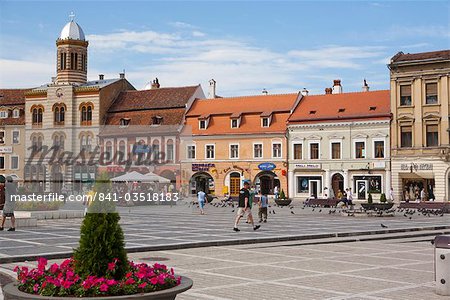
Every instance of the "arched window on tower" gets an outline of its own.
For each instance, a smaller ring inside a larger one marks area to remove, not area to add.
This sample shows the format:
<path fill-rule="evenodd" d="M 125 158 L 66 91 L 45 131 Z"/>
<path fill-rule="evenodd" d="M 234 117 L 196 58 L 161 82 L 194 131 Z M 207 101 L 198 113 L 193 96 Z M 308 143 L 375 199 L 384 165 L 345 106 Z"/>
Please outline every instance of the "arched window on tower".
<path fill-rule="evenodd" d="M 74 69 L 77 70 L 78 70 L 78 55 L 76 52 L 74 55 L 75 59 L 74 60 Z"/>
<path fill-rule="evenodd" d="M 73 70 L 76 68 L 74 67 L 75 65 L 74 53 L 71 53 L 70 58 L 70 69 Z"/>

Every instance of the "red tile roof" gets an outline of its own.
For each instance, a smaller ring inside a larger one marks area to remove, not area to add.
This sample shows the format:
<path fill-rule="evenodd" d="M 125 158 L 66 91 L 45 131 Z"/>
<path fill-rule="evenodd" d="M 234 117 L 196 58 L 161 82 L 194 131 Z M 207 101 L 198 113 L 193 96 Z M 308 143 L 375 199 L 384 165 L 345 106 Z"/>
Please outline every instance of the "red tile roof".
<path fill-rule="evenodd" d="M 186 116 L 218 115 L 231 115 L 240 113 L 244 114 L 251 113 L 256 113 L 260 114 L 264 112 L 287 112 L 291 110 L 298 96 L 297 92 L 292 94 L 281 94 L 248 96 L 208 99 L 200 99 L 196 100 Z"/>
<path fill-rule="evenodd" d="M 130 90 L 121 92 L 117 98 L 109 109 L 109 112 L 130 111 L 136 110 L 155 109 L 164 108 L 185 107 L 187 102 L 194 94 L 199 87 L 199 85 L 195 86 L 179 87 L 160 88 L 148 90 L 142 90 L 138 91 Z"/>
<path fill-rule="evenodd" d="M 30 89 L 0 89 L 0 105 L 4 106 L 13 105 L 24 105 L 25 103 L 25 92 L 29 90 Z"/>
<path fill-rule="evenodd" d="M 299 94 L 283 94 L 277 95 L 268 95 L 246 96 L 225 98 L 205 99 L 197 99 L 194 103 L 189 111 L 186 115 L 186 123 L 187 127 L 192 129 L 192 134 L 197 135 L 245 134 L 255 134 L 284 133 L 286 129 L 286 122 L 291 110 L 296 102 Z M 261 127 L 261 115 L 272 116 L 271 122 L 269 127 Z M 198 120 L 209 117 L 208 127 L 204 130 L 199 129 Z M 231 128 L 230 120 L 236 117 L 241 117 L 239 128 Z"/>
<path fill-rule="evenodd" d="M 395 63 L 395 62 L 416 61 L 422 60 L 437 59 L 450 59 L 450 50 L 441 50 L 439 51 L 426 52 L 418 53 L 412 53 L 414 54 L 400 52 L 396 54 L 396 55 L 392 57 L 391 62 Z"/>
<path fill-rule="evenodd" d="M 336 122 L 366 119 L 390 119 L 390 95 L 389 90 L 379 90 L 381 91 L 362 92 L 316 95 L 307 96 L 303 97 L 288 120 L 289 124 L 303 123 L 330 122 Z"/>
<path fill-rule="evenodd" d="M 105 125 L 120 125 L 120 119 L 129 117 L 130 121 L 129 125 L 133 126 L 136 125 L 145 126 L 152 125 L 153 117 L 159 116 L 163 118 L 161 125 L 182 125 L 185 109 L 183 108 L 177 108 L 173 109 L 164 109 L 142 110 L 137 111 L 117 112 L 112 112 L 108 113 Z"/>

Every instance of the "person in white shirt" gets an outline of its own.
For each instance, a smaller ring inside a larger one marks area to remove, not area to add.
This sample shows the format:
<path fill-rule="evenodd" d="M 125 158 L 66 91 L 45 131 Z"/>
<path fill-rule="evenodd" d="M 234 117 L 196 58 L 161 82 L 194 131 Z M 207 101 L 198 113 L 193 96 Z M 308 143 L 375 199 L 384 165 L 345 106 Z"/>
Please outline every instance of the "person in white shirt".
<path fill-rule="evenodd" d="M 394 191 L 392 187 L 391 187 L 389 195 L 389 202 L 394 202 L 395 198 L 394 200 Z"/>

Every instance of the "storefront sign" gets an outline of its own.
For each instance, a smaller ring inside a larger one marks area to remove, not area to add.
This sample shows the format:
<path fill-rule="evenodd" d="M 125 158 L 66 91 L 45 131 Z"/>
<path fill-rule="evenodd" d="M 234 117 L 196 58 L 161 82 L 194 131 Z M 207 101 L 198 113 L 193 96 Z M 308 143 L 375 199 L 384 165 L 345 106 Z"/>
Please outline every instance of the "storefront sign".
<path fill-rule="evenodd" d="M 108 167 L 107 168 L 107 172 L 123 172 L 126 170 L 122 167 L 118 166 L 110 166 Z"/>
<path fill-rule="evenodd" d="M 263 171 L 270 171 L 276 168 L 276 165 L 272 163 L 268 162 L 264 162 L 266 163 L 262 163 L 258 165 L 258 169 L 262 170 Z"/>
<path fill-rule="evenodd" d="M 212 168 L 215 168 L 215 164 L 209 163 L 207 164 L 192 164 L 192 170 L 193 172 L 204 171 L 209 171 L 211 167 Z"/>
<path fill-rule="evenodd" d="M 12 153 L 12 147 L 10 146 L 1 146 L 0 149 L 0 153 Z"/>
<path fill-rule="evenodd" d="M 384 161 L 379 161 L 381 162 L 373 162 L 372 164 L 372 168 L 375 169 L 382 169 L 386 167 L 386 165 Z"/>
<path fill-rule="evenodd" d="M 431 163 L 418 163 L 420 164 L 414 163 L 410 163 L 408 164 L 401 164 L 401 170 L 419 171 L 428 170 L 433 170 L 433 164 Z"/>
<path fill-rule="evenodd" d="M 295 164 L 295 168 L 298 169 L 321 169 L 321 164 Z"/>

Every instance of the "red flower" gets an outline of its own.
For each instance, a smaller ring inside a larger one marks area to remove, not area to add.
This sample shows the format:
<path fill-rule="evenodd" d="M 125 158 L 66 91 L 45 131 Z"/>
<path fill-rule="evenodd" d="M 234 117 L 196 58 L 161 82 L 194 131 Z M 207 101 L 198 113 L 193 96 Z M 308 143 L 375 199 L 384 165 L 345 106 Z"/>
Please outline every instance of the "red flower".
<path fill-rule="evenodd" d="M 33 288 L 33 291 L 36 292 L 39 290 L 39 285 L 36 283 Z"/>
<path fill-rule="evenodd" d="M 130 278 L 132 276 L 132 272 L 128 272 L 125 276 L 126 278 Z"/>
<path fill-rule="evenodd" d="M 147 286 L 147 283 L 145 282 L 141 284 L 137 287 L 143 289 Z"/>
<path fill-rule="evenodd" d="M 116 266 L 115 262 L 111 262 L 113 263 L 108 263 L 108 270 L 110 271 L 114 270 Z"/>
<path fill-rule="evenodd" d="M 41 271 L 45 271 L 45 268 L 47 264 L 48 260 L 46 258 L 40 257 L 40 259 L 39 257 L 37 261 L 38 263 L 38 270 Z"/>
<path fill-rule="evenodd" d="M 154 277 L 150 279 L 151 284 L 155 285 L 158 284 L 158 278 L 156 277 Z"/>
<path fill-rule="evenodd" d="M 52 264 L 50 268 L 50 272 L 54 274 L 58 271 L 59 267 L 58 264 L 54 263 L 56 264 Z"/>
<path fill-rule="evenodd" d="M 132 278 L 130 278 L 126 280 L 125 283 L 126 285 L 130 285 L 135 283 L 135 280 Z"/>

